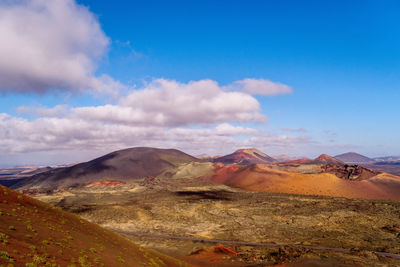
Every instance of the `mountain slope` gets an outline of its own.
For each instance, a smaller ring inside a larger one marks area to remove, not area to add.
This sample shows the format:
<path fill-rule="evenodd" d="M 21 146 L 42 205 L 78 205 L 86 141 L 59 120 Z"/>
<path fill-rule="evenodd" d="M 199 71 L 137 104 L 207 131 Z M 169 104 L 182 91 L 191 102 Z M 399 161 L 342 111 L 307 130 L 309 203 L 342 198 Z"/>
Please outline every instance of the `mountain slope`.
<path fill-rule="evenodd" d="M 343 162 L 348 163 L 364 163 L 373 162 L 373 159 L 371 159 L 367 157 L 357 153 L 353 152 L 349 152 L 347 153 L 341 154 L 334 157 L 335 158 Z"/>
<path fill-rule="evenodd" d="M 312 163 L 315 164 L 335 164 L 339 165 L 343 164 L 343 162 L 337 159 L 326 154 L 323 154 L 313 160 Z"/>
<path fill-rule="evenodd" d="M 331 173 L 327 173 L 305 174 L 282 171 L 266 167 L 265 165 L 257 165 L 237 167 L 233 169 L 232 166 L 223 166 L 216 169 L 215 174 L 209 179 L 216 184 L 222 184 L 250 191 L 263 192 L 270 192 L 309 195 L 320 195 L 341 197 L 371 199 L 383 199 L 400 200 L 400 177 L 384 173 L 378 174 L 368 179 L 357 181 L 353 181 L 340 178 Z"/>
<path fill-rule="evenodd" d="M 135 266 L 139 265 L 148 266 L 183 266 L 180 261 L 140 247 L 128 240 L 118 235 L 43 202 L 33 199 L 2 186 L 0 188 L 0 266 L 7 266 L 37 266 Z"/>
<path fill-rule="evenodd" d="M 274 162 L 276 162 L 277 161 L 273 158 L 256 149 L 252 148 L 254 149 L 240 149 L 231 154 L 214 159 L 213 162 L 217 162 L 225 164 L 234 164 L 234 163 L 242 165 L 257 164 L 266 164 Z"/>
<path fill-rule="evenodd" d="M 313 162 L 313 160 L 309 159 L 304 157 L 304 158 L 297 159 L 293 160 L 287 160 L 279 162 L 279 163 L 286 164 L 312 164 Z"/>
<path fill-rule="evenodd" d="M 36 175 L 14 185 L 13 188 L 22 189 L 39 188 L 43 189 L 47 188 L 51 189 L 68 187 L 86 184 L 92 182 L 102 180 L 116 180 L 127 181 L 135 179 L 142 178 L 149 176 L 156 176 L 169 168 L 173 168 L 181 164 L 199 160 L 196 158 L 175 149 L 162 149 L 143 147 L 137 147 L 116 151 L 85 163 L 81 163 L 70 167 L 56 169 Z"/>

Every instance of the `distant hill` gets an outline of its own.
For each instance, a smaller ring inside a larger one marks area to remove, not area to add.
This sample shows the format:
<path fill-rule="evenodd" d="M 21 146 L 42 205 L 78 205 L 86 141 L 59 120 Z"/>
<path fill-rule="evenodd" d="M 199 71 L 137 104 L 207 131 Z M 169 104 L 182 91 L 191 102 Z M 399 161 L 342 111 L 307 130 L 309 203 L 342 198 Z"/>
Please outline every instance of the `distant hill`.
<path fill-rule="evenodd" d="M 240 149 L 231 154 L 224 156 L 219 157 L 214 159 L 213 162 L 219 162 L 225 164 L 238 164 L 242 165 L 259 164 L 266 164 L 275 162 L 277 161 L 273 158 L 256 149 L 252 148 L 250 149 Z"/>
<path fill-rule="evenodd" d="M 324 165 L 328 164 L 335 165 L 341 165 L 345 164 L 341 161 L 337 159 L 326 154 L 322 154 L 316 158 L 312 160 L 313 159 L 303 158 L 294 160 L 282 161 L 278 163 L 283 164 L 297 164 L 302 165 L 315 164 L 320 165 L 320 164 Z"/>
<path fill-rule="evenodd" d="M 0 185 L 0 260 L 0 266 L 137 266 L 139 262 L 141 266 L 186 266 L 184 262 L 140 247 L 127 239 L 87 221 L 47 204 L 16 192 Z"/>
<path fill-rule="evenodd" d="M 52 169 L 51 167 L 45 167 L 27 166 L 23 166 L 21 167 L 17 167 L 4 169 L 0 169 L 0 185 L 3 185 L 9 187 L 24 180 L 25 179 L 30 177 L 36 174 L 48 171 Z"/>
<path fill-rule="evenodd" d="M 156 176 L 169 168 L 173 168 L 181 164 L 200 160 L 176 149 L 163 149 L 144 147 L 137 147 L 116 151 L 111 153 L 87 162 L 68 167 L 55 169 L 35 175 L 12 186 L 13 188 L 22 189 L 50 189 L 65 188 L 74 186 L 78 186 L 101 180 L 112 180 L 127 181 L 142 178 L 149 176 Z"/>
<path fill-rule="evenodd" d="M 343 162 L 348 163 L 367 163 L 375 161 L 372 159 L 357 153 L 353 152 L 349 152 L 347 153 L 346 153 L 335 156 L 335 158 Z"/>
<path fill-rule="evenodd" d="M 343 162 L 337 159 L 326 154 L 323 154 L 321 155 L 313 160 L 312 159 L 312 164 L 336 164 L 340 165 L 344 163 Z"/>

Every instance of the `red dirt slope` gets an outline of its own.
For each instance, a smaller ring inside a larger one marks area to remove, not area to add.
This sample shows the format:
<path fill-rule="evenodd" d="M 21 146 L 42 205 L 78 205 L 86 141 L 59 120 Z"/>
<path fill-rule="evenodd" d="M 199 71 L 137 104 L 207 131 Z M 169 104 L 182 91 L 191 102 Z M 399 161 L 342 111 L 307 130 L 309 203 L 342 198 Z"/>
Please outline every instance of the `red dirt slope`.
<path fill-rule="evenodd" d="M 336 165 L 344 164 L 343 162 L 337 159 L 326 154 L 323 154 L 313 160 L 312 163 L 315 164 L 338 164 Z"/>
<path fill-rule="evenodd" d="M 5 187 L 0 186 L 0 266 L 32 266 L 151 266 L 185 266 L 183 262 L 158 253 L 154 251 L 141 248 L 130 241 L 118 235 L 45 203 L 39 201 L 18 193 Z"/>
<path fill-rule="evenodd" d="M 292 160 L 282 161 L 278 163 L 291 164 L 312 164 L 313 162 L 313 160 L 306 158 L 302 158 L 300 159 Z"/>
<path fill-rule="evenodd" d="M 373 199 L 383 199 L 400 200 L 400 177 L 383 173 L 377 175 L 369 179 L 358 181 L 353 181 L 339 178 L 331 173 L 309 174 L 304 174 L 281 171 L 269 168 L 263 165 L 254 165 L 238 168 L 236 168 L 236 171 L 232 171 L 232 165 L 229 170 L 224 170 L 225 167 L 217 168 L 214 175 L 210 178 L 213 183 L 226 185 L 239 188 L 250 191 L 265 192 L 272 192 L 309 195 L 320 195 L 352 198 Z"/>
<path fill-rule="evenodd" d="M 253 148 L 254 149 L 240 149 L 231 154 L 225 156 L 219 157 L 214 159 L 213 162 L 217 162 L 225 164 L 239 164 L 243 165 L 256 164 L 266 164 L 274 162 L 276 162 L 276 160 L 269 156 L 258 150 Z"/>

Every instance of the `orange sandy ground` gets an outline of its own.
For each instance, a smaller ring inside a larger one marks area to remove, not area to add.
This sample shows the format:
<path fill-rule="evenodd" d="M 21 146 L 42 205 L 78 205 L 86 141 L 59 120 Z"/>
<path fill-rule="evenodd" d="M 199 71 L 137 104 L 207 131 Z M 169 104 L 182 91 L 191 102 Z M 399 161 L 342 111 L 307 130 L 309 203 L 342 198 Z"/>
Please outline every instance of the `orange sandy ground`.
<path fill-rule="evenodd" d="M 272 169 L 262 165 L 254 165 L 245 167 L 241 167 L 236 165 L 226 166 L 218 165 L 216 168 L 214 176 L 210 178 L 213 183 L 220 184 L 224 184 L 250 191 L 261 192 L 272 192 L 294 194 L 331 196 L 351 198 L 400 200 L 400 177 L 384 173 L 378 175 L 370 179 L 361 181 L 352 181 L 341 179 L 332 174 L 325 173 L 317 174 L 304 174 L 281 171 Z"/>

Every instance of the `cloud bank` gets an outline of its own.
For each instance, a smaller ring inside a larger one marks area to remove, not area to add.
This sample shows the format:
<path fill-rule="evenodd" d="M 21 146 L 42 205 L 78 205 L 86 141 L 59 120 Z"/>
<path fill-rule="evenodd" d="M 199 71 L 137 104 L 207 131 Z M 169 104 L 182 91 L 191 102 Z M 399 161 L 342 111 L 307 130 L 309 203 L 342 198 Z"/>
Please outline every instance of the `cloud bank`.
<path fill-rule="evenodd" d="M 98 149 L 109 147 L 141 146 L 146 145 L 165 147 L 180 147 L 188 150 L 201 149 L 216 153 L 227 148 L 242 146 L 255 146 L 256 143 L 282 145 L 294 144 L 297 140 L 307 141 L 298 137 L 279 137 L 263 131 L 238 125 L 242 123 L 263 123 L 268 119 L 261 112 L 259 101 L 248 93 L 235 91 L 227 91 L 225 87 L 212 80 L 192 81 L 185 83 L 164 79 L 156 79 L 139 89 L 131 90 L 128 95 L 117 100 L 117 104 L 108 104 L 96 106 L 71 107 L 64 105 L 57 105 L 53 107 L 36 107 L 22 106 L 17 109 L 21 117 L 17 117 L 4 114 L 0 115 L 0 152 L 10 153 L 55 150 Z M 30 120 L 25 115 L 34 116 Z"/>

